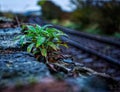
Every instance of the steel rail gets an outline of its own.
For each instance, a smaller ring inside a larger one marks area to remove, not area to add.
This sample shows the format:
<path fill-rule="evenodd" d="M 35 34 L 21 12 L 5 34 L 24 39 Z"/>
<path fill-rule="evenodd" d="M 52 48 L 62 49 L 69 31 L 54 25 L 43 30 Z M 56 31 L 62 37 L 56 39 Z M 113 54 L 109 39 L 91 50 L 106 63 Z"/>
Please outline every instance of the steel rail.
<path fill-rule="evenodd" d="M 96 51 L 83 46 L 79 44 L 79 43 L 64 37 L 63 36 L 62 40 L 68 43 L 68 44 L 80 49 L 90 54 L 96 55 L 97 56 L 105 60 L 109 63 L 116 64 L 114 65 L 120 66 L 120 62 L 117 60 L 108 56 L 102 54 Z"/>
<path fill-rule="evenodd" d="M 85 33 L 81 32 L 79 32 L 75 30 L 69 28 L 61 27 L 63 26 L 54 25 L 54 27 L 65 32 L 66 33 L 74 35 L 81 37 L 83 37 L 94 40 L 105 43 L 116 46 L 119 48 L 120 48 L 120 42 L 115 41 L 104 38 L 103 38 L 100 36 L 96 36 Z"/>

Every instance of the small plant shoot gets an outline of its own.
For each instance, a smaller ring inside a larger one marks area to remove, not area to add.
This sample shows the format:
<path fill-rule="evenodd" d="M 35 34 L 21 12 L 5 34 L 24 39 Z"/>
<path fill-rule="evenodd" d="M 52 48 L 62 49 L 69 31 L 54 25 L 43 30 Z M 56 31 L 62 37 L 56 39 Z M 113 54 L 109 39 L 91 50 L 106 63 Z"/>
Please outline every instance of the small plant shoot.
<path fill-rule="evenodd" d="M 25 26 L 27 27 L 27 30 L 23 31 L 25 32 L 25 34 L 17 38 L 21 39 L 20 40 L 20 44 L 24 45 L 25 44 L 29 45 L 27 47 L 27 51 L 33 53 L 34 55 L 37 54 L 41 54 L 41 56 L 44 56 L 46 60 L 47 63 L 48 61 L 47 56 L 48 58 L 48 52 L 56 51 L 60 49 L 59 46 L 63 46 L 67 47 L 67 45 L 63 42 L 62 42 L 60 38 L 62 37 L 60 36 L 67 36 L 66 34 L 59 30 L 51 27 L 53 25 L 47 25 L 40 27 L 42 26 L 36 25 L 34 26 L 30 25 Z"/>

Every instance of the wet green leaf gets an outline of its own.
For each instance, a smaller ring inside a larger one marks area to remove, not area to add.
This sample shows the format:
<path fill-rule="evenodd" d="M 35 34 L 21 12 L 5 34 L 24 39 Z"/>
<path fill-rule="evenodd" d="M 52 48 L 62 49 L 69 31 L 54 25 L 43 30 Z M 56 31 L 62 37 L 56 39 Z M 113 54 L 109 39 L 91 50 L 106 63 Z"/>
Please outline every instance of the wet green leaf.
<path fill-rule="evenodd" d="M 59 49 L 58 48 L 57 45 L 56 45 L 52 42 L 48 42 L 48 45 L 51 47 L 55 50 Z"/>
<path fill-rule="evenodd" d="M 47 50 L 45 49 L 40 49 L 41 51 L 42 56 L 46 57 L 47 55 Z"/>
<path fill-rule="evenodd" d="M 47 28 L 53 26 L 50 24 L 46 25 L 45 25 L 41 28 L 44 30 Z"/>
<path fill-rule="evenodd" d="M 34 43 L 30 44 L 27 48 L 27 52 L 31 52 L 34 46 Z"/>
<path fill-rule="evenodd" d="M 29 30 L 30 31 L 35 31 L 36 29 L 32 26 L 28 25 L 27 27 Z"/>
<path fill-rule="evenodd" d="M 26 35 L 22 35 L 20 38 L 20 44 L 24 45 L 22 44 L 24 44 L 25 36 Z"/>
<path fill-rule="evenodd" d="M 45 38 L 46 37 L 39 36 L 37 39 L 36 47 L 39 47 L 43 42 L 44 44 Z"/>

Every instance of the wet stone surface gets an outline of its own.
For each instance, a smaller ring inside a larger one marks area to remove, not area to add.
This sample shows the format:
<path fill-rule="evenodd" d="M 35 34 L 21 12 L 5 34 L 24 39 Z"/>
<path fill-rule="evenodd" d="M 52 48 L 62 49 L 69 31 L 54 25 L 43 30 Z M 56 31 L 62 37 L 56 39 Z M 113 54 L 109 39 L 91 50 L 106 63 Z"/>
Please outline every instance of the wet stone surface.
<path fill-rule="evenodd" d="M 32 81 L 37 81 L 42 79 L 42 78 L 50 76 L 48 69 L 45 64 L 41 63 L 37 61 L 36 60 L 32 55 L 26 52 L 13 52 L 15 53 L 7 54 L 0 54 L 0 87 L 2 86 L 17 85 L 22 84 L 26 84 Z"/>
<path fill-rule="evenodd" d="M 17 34 L 21 33 L 21 28 L 19 27 L 15 27 L 17 28 L 4 28 L 0 29 L 0 35 L 12 35 L 16 33 Z"/>
<path fill-rule="evenodd" d="M 21 35 L 21 28 L 17 27 L 15 28 L 8 28 L 0 29 L 0 49 L 4 49 L 13 48 L 20 48 L 19 40 L 15 40 L 15 36 L 16 37 L 19 35 Z"/>

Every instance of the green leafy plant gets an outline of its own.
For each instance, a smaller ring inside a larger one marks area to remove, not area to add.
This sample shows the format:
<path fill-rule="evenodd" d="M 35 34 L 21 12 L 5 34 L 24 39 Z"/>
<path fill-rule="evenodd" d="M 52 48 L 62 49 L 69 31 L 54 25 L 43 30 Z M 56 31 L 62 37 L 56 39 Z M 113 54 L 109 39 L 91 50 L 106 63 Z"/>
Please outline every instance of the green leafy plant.
<path fill-rule="evenodd" d="M 66 34 L 59 30 L 51 27 L 53 25 L 47 25 L 40 27 L 42 26 L 37 25 L 33 26 L 29 25 L 25 26 L 27 27 L 27 30 L 23 31 L 25 32 L 24 35 L 23 35 L 17 38 L 21 39 L 20 40 L 20 44 L 25 45 L 23 44 L 28 44 L 27 49 L 27 51 L 32 53 L 35 54 L 41 54 L 41 56 L 45 57 L 47 63 L 48 61 L 48 52 L 55 51 L 59 50 L 60 49 L 59 46 L 68 46 L 65 43 L 60 40 L 61 36 L 67 36 Z"/>

